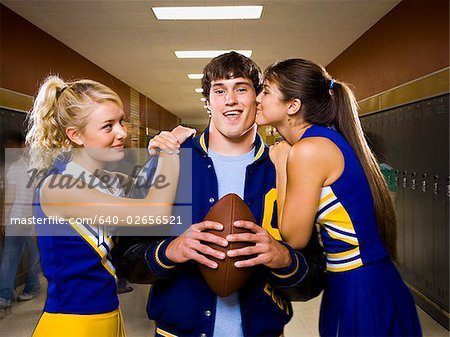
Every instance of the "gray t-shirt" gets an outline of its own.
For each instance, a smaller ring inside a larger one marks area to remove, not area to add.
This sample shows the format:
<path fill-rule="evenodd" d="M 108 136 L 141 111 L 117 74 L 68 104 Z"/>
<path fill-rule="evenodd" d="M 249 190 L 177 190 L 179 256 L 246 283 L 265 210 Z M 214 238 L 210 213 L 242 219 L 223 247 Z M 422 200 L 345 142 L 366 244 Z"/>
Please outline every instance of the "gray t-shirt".
<path fill-rule="evenodd" d="M 218 195 L 221 199 L 225 194 L 234 193 L 238 195 L 243 199 L 244 195 L 245 178 L 247 166 L 253 162 L 254 154 L 254 148 L 249 152 L 240 156 L 226 156 L 220 155 L 209 149 L 208 153 L 213 162 L 218 182 Z M 238 292 L 236 292 L 225 298 L 217 297 L 216 313 L 213 337 L 243 337 L 241 314 Z"/>

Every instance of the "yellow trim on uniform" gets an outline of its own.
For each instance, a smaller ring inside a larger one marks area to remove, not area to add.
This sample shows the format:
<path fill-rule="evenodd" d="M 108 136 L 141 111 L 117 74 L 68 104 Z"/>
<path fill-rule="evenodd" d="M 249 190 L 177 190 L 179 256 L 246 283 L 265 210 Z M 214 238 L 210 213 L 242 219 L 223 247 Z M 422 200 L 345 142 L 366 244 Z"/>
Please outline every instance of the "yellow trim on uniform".
<path fill-rule="evenodd" d="M 334 258 L 345 258 L 345 257 L 354 253 L 359 253 L 359 246 L 355 248 L 344 252 L 336 253 L 327 253 L 327 257 Z"/>
<path fill-rule="evenodd" d="M 353 234 L 355 234 L 355 230 L 351 219 L 346 210 L 339 201 L 338 203 L 334 205 L 323 211 L 321 215 L 318 218 L 318 223 L 323 226 L 328 222 L 334 227 L 343 231 L 348 231 Z"/>
<path fill-rule="evenodd" d="M 72 219 L 68 221 L 70 224 L 80 235 L 97 253 L 101 258 L 101 262 L 104 267 L 110 274 L 116 278 L 116 274 L 114 268 L 109 264 L 107 263 L 109 262 L 106 257 L 107 257 L 107 253 L 106 253 L 100 249 L 99 248 L 97 244 L 93 241 L 83 232 L 81 230 L 73 219 Z M 112 242 L 111 238 L 109 242 L 111 243 L 113 243 Z"/>
<path fill-rule="evenodd" d="M 336 196 L 334 194 L 332 191 L 324 197 L 320 199 L 319 204 L 320 205 L 321 205 L 330 199 Z"/>
<path fill-rule="evenodd" d="M 159 243 L 155 251 L 155 259 L 158 264 L 164 268 L 169 269 L 171 269 L 175 267 L 175 265 L 171 266 L 169 266 L 161 262 L 161 260 L 159 258 L 159 250 L 161 246 L 164 242 L 163 240 L 161 243 Z"/>
<path fill-rule="evenodd" d="M 168 337 L 179 337 L 176 335 L 172 334 L 157 327 L 156 329 L 156 333 L 157 333 L 163 336 Z"/>
<path fill-rule="evenodd" d="M 120 309 L 117 309 L 111 312 L 99 314 L 87 314 L 83 315 L 79 314 L 70 314 L 52 313 L 44 312 L 40 318 L 38 323 L 31 337 L 90 337 L 94 336 L 111 337 L 126 337 L 122 315 Z"/>
<path fill-rule="evenodd" d="M 200 144 L 205 153 L 207 153 L 208 152 L 205 141 L 205 133 L 203 133 L 200 137 Z"/>
<path fill-rule="evenodd" d="M 253 161 L 255 161 L 259 159 L 262 155 L 264 151 L 264 144 L 261 140 L 260 148 L 258 150 L 257 154 L 255 156 Z"/>
<path fill-rule="evenodd" d="M 334 239 L 338 240 L 343 241 L 352 245 L 355 246 L 359 245 L 357 238 L 352 238 L 348 236 L 345 236 L 340 233 L 339 234 L 340 236 L 335 235 L 332 231 L 325 227 L 326 230 L 329 235 Z"/>
<path fill-rule="evenodd" d="M 271 236 L 275 239 L 279 241 L 283 240 L 282 239 L 280 234 L 279 229 L 271 227 L 272 216 L 273 217 L 274 206 L 277 199 L 277 192 L 276 188 L 272 188 L 265 196 L 264 201 L 264 211 L 262 223 L 262 228 L 266 229 Z"/>
<path fill-rule="evenodd" d="M 292 276 L 298 271 L 299 267 L 299 261 L 297 256 L 295 256 L 296 261 L 296 265 L 295 270 L 288 274 L 278 274 L 272 271 L 270 272 L 274 275 L 280 278 L 284 279 L 288 278 Z"/>
<path fill-rule="evenodd" d="M 330 264 L 327 264 L 327 271 L 332 272 L 340 272 L 352 270 L 358 268 L 363 265 L 362 261 L 360 259 L 357 263 L 350 265 L 342 267 L 331 267 Z M 339 266 L 338 264 L 337 266 Z"/>

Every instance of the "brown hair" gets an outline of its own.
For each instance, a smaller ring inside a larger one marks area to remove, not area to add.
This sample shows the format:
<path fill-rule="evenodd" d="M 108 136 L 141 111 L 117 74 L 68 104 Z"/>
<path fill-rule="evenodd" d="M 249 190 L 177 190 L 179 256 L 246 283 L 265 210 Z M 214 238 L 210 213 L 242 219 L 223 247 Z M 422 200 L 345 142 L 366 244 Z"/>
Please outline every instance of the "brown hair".
<path fill-rule="evenodd" d="M 397 226 L 394 206 L 388 192 L 387 186 L 375 157 L 367 144 L 358 116 L 358 107 L 352 91 L 345 83 L 332 79 L 325 68 L 310 61 L 302 59 L 290 59 L 274 63 L 265 70 L 265 79 L 278 85 L 283 101 L 289 101 L 296 98 L 300 99 L 302 103 L 300 113 L 306 122 L 324 126 L 334 126 L 339 133 L 346 139 L 354 150 L 363 168 L 369 183 L 375 206 L 375 210 L 380 236 L 393 260 L 397 259 L 397 249 L 396 244 L 397 234 L 396 230 Z"/>
<path fill-rule="evenodd" d="M 204 68 L 202 82 L 203 94 L 205 98 L 209 100 L 209 96 L 211 87 L 211 82 L 215 80 L 237 78 L 241 77 L 251 79 L 257 96 L 261 91 L 263 86 L 261 69 L 259 67 L 253 60 L 237 52 L 231 51 L 231 52 L 220 55 L 212 59 Z"/>

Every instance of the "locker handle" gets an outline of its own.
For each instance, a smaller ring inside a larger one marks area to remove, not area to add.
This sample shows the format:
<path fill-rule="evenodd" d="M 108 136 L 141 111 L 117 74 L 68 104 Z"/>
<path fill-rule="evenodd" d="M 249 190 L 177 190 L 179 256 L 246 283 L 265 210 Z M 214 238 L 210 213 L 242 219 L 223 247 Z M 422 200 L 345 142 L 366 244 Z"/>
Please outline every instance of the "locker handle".
<path fill-rule="evenodd" d="M 417 175 L 415 171 L 414 171 L 412 173 L 411 171 L 411 176 L 412 178 L 411 183 L 411 187 L 414 191 L 416 188 L 416 177 Z"/>
<path fill-rule="evenodd" d="M 434 175 L 433 180 L 434 180 L 433 185 L 433 191 L 434 195 L 438 195 L 439 189 L 438 185 L 439 175 Z"/>
<path fill-rule="evenodd" d="M 402 187 L 405 188 L 407 188 L 407 176 L 408 172 L 407 171 L 403 171 Z"/>
<path fill-rule="evenodd" d="M 422 175 L 422 186 L 421 190 L 424 192 L 426 192 L 427 188 L 427 175 L 428 174 L 424 173 Z"/>
<path fill-rule="evenodd" d="M 395 171 L 395 179 L 394 177 L 395 181 L 395 185 L 398 186 L 399 184 L 398 185 L 399 174 L 399 170 L 395 170 L 394 173 Z"/>

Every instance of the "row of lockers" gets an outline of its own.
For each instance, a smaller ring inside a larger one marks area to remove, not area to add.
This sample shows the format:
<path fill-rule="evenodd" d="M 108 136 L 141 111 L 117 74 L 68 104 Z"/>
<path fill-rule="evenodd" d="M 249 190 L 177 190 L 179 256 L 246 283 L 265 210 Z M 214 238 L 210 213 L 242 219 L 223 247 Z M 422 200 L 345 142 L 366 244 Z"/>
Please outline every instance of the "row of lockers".
<path fill-rule="evenodd" d="M 393 167 L 398 169 L 402 176 L 405 171 L 408 176 L 414 173 L 417 179 L 426 173 L 427 179 L 433 179 L 437 174 L 440 185 L 445 184 L 448 177 L 448 157 L 449 149 L 448 118 L 449 94 L 391 109 L 370 115 L 361 118 L 364 128 L 368 133 L 370 139 L 374 144 L 376 152 L 381 153 L 381 162 L 386 158 Z"/>
<path fill-rule="evenodd" d="M 362 125 L 369 138 L 380 161 L 387 163 L 395 169 L 396 197 L 396 204 L 398 219 L 399 268 L 406 282 L 429 299 L 448 314 L 449 308 L 449 213 L 450 188 L 449 165 L 449 95 L 447 94 L 361 117 Z"/>

